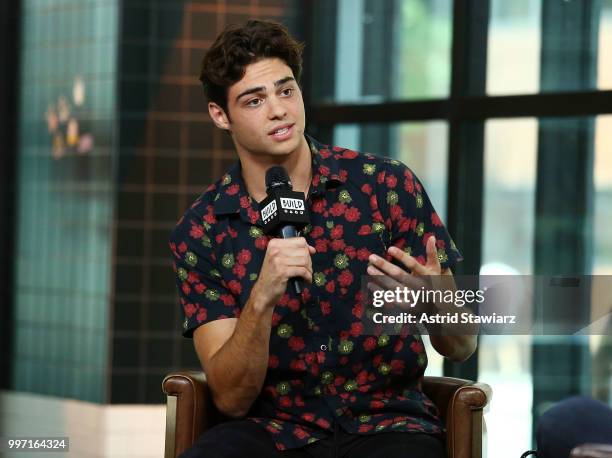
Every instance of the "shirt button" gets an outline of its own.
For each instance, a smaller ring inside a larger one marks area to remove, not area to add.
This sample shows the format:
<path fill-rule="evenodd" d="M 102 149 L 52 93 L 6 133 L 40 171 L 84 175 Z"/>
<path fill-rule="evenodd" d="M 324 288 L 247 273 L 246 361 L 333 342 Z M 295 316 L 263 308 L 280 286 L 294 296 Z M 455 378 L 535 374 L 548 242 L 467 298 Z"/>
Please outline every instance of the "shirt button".
<path fill-rule="evenodd" d="M 321 350 L 323 351 L 327 351 L 327 345 L 323 344 L 320 347 Z"/>

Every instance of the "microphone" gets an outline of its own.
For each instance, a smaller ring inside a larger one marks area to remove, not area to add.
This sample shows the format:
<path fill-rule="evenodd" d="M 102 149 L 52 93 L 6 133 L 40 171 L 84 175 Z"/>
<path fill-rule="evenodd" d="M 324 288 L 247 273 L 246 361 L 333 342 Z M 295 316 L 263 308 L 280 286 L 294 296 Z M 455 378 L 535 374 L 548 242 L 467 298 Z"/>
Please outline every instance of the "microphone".
<path fill-rule="evenodd" d="M 281 166 L 272 166 L 266 172 L 265 180 L 267 197 L 258 204 L 261 210 L 260 214 L 263 224 L 263 232 L 267 235 L 271 234 L 284 239 L 298 236 L 298 231 L 310 223 L 306 208 L 304 193 L 293 191 L 292 184 L 285 168 Z M 299 277 L 289 279 L 295 292 L 299 295 L 303 290 L 303 280 Z"/>

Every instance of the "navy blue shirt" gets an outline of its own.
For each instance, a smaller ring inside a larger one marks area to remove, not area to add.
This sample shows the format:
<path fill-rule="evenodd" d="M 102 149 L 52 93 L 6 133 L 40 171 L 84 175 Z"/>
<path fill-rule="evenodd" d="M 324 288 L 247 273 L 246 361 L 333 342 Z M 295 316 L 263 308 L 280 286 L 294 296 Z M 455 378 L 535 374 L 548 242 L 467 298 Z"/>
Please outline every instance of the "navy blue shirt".
<path fill-rule="evenodd" d="M 372 335 L 364 334 L 364 307 L 360 281 L 366 273 L 369 254 L 374 253 L 390 259 L 385 250 L 393 245 L 403 249 L 424 264 L 426 259 L 425 243 L 432 234 L 436 237 L 438 258 L 443 269 L 461 260 L 461 256 L 434 209 L 421 183 L 410 169 L 397 160 L 324 145 L 308 137 L 312 158 L 312 179 L 307 200 L 310 223 L 301 233 L 317 252 L 312 256 L 313 280 L 299 297 L 289 288 L 274 309 L 270 342 L 268 369 L 262 390 L 246 417 L 259 423 L 270 433 L 279 450 L 295 448 L 327 436 L 337 421 L 348 433 L 409 432 L 441 433 L 442 427 L 437 408 L 420 389 L 427 362 L 427 357 L 420 335 L 411 335 L 405 325 L 397 335 L 384 334 L 382 327 L 375 327 Z M 194 202 L 178 223 L 170 238 L 180 304 L 184 314 L 183 333 L 188 338 L 198 326 L 214 320 L 239 316 L 258 277 L 270 237 L 263 234 L 258 205 L 248 196 L 238 163 Z"/>

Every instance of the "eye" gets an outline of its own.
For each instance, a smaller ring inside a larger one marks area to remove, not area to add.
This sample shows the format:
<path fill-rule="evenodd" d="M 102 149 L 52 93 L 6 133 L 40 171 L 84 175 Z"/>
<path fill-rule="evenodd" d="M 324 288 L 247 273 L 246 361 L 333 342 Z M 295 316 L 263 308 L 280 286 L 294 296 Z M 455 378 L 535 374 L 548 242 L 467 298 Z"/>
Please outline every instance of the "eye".
<path fill-rule="evenodd" d="M 246 106 L 253 107 L 255 107 L 261 104 L 262 100 L 259 98 L 255 98 L 250 100 L 246 103 Z"/>
<path fill-rule="evenodd" d="M 293 93 L 294 89 L 289 87 L 282 90 L 281 94 L 285 96 L 289 96 Z"/>

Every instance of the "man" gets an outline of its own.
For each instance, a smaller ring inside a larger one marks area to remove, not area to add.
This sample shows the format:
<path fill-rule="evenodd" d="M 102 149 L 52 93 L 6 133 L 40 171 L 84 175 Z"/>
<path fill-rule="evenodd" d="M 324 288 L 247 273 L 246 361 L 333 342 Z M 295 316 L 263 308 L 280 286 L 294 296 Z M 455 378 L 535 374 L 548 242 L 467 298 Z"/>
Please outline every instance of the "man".
<path fill-rule="evenodd" d="M 407 167 L 396 161 L 321 144 L 305 135 L 305 114 L 299 81 L 301 70 L 301 48 L 281 25 L 270 22 L 250 21 L 243 27 L 231 27 L 219 36 L 203 60 L 201 78 L 209 101 L 208 106 L 213 123 L 231 136 L 240 162 L 204 193 L 182 217 L 170 238 L 180 299 L 184 312 L 184 336 L 192 337 L 217 408 L 233 420 L 208 430 L 184 456 L 230 457 L 239 456 L 385 456 L 445 457 L 439 412 L 419 388 L 427 360 L 420 336 L 407 333 L 365 335 L 360 276 L 384 273 L 405 284 L 417 275 L 450 274 L 450 266 L 462 258 L 429 202 L 423 186 Z M 266 197 L 265 170 L 274 165 L 282 165 L 289 174 L 294 190 L 305 194 L 311 222 L 298 237 L 283 240 L 263 235 L 258 203 Z M 432 344 L 441 353 L 455 360 L 464 360 L 475 350 L 474 336 L 432 336 Z M 307 285 L 300 297 L 286 286 L 292 277 L 301 277 Z"/>

